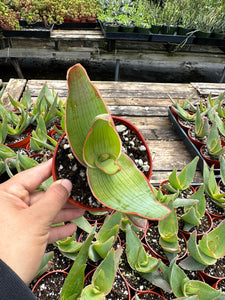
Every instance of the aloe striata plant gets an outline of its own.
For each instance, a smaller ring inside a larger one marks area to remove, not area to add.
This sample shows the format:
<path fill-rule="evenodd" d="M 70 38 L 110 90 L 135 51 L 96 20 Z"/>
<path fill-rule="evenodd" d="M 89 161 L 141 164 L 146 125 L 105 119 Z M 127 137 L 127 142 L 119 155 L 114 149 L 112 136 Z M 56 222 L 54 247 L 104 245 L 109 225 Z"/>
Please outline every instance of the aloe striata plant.
<path fill-rule="evenodd" d="M 109 110 L 96 87 L 91 82 L 85 70 L 79 63 L 68 70 L 67 80 L 68 79 L 69 92 L 66 104 L 66 133 L 71 148 L 75 156 L 81 164 L 85 166 L 87 171 L 88 183 L 95 198 L 107 207 L 129 214 L 134 214 L 151 219 L 159 219 L 163 218 L 169 213 L 169 209 L 157 201 L 154 196 L 149 183 L 144 175 L 137 168 L 128 156 L 121 151 L 122 147 L 120 138 L 115 128 L 112 117 Z"/>
<path fill-rule="evenodd" d="M 207 140 L 207 144 L 206 142 L 208 152 L 211 157 L 217 160 L 219 160 L 222 154 L 223 155 L 225 152 L 225 147 L 223 147 L 221 141 L 216 121 L 212 124 Z"/>
<path fill-rule="evenodd" d="M 221 191 L 216 180 L 214 172 L 214 166 L 212 166 L 209 170 L 207 165 L 204 161 L 203 175 L 203 179 L 205 187 L 205 192 L 216 205 L 220 207 L 225 208 L 225 193 Z M 225 160 L 222 156 L 220 161 L 221 173 L 221 178 L 222 182 L 225 182 Z"/>

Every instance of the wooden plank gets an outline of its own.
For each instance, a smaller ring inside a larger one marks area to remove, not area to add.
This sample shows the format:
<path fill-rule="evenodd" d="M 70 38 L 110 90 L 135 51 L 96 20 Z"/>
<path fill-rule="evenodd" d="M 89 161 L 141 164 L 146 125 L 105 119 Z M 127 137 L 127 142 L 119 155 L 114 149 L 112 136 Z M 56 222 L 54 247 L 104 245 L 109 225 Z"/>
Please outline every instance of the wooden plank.
<path fill-rule="evenodd" d="M 91 53 L 96 51 L 97 53 L 97 48 L 84 48 L 86 47 L 80 48 L 75 48 L 75 47 L 69 51 L 57 51 L 53 49 L 44 49 L 37 47 L 35 48 L 7 48 L 0 50 L 0 58 L 11 58 L 9 57 L 16 58 L 25 58 L 23 57 L 30 58 L 45 58 L 64 59 L 68 59 L 68 57 L 71 59 L 90 59 L 91 57 Z"/>
<path fill-rule="evenodd" d="M 162 181 L 167 180 L 171 172 L 159 171 L 153 169 L 153 172 L 150 181 L 150 183 L 156 186 L 160 186 L 159 185 Z M 196 171 L 196 173 L 194 177 L 193 182 L 194 184 L 198 184 L 203 182 L 203 178 L 201 173 L 200 171 Z M 153 166 L 154 168 L 154 165 Z"/>
<path fill-rule="evenodd" d="M 196 89 L 199 94 L 200 95 L 206 97 L 210 94 L 212 94 L 212 96 L 217 96 L 222 93 L 225 92 L 225 83 L 199 83 L 195 82 L 197 83 L 191 83 L 192 86 Z"/>
<path fill-rule="evenodd" d="M 3 93 L 1 100 L 4 106 L 8 109 L 12 109 L 13 107 L 9 99 L 8 95 L 10 95 L 15 101 L 19 101 L 22 94 L 25 88 L 26 82 L 26 80 L 24 79 L 10 79 Z"/>

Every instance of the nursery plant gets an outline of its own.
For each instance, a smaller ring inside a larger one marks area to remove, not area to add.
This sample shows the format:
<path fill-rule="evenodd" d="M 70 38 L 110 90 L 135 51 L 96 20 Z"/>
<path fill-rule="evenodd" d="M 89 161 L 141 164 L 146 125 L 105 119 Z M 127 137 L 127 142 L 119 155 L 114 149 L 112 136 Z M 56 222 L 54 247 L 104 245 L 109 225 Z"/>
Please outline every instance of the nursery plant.
<path fill-rule="evenodd" d="M 154 196 L 149 183 L 144 175 L 137 168 L 131 159 L 121 151 L 121 141 L 117 132 L 110 112 L 96 87 L 91 82 L 85 70 L 79 63 L 68 70 L 67 76 L 69 91 L 66 106 L 66 134 L 71 148 L 75 156 L 81 164 L 85 166 L 87 174 L 89 186 L 95 198 L 109 208 L 114 209 L 129 214 L 134 214 L 151 219 L 159 219 L 163 218 L 169 213 L 169 209 L 157 201 Z"/>
<path fill-rule="evenodd" d="M 203 270 L 207 265 L 211 265 L 215 264 L 217 260 L 225 255 L 225 246 L 223 242 L 224 237 L 225 225 L 225 219 L 215 229 L 208 233 L 203 235 L 201 240 L 197 241 L 197 235 L 195 230 L 191 235 L 187 243 L 188 250 L 190 255 L 179 264 L 183 269 L 194 270 Z"/>

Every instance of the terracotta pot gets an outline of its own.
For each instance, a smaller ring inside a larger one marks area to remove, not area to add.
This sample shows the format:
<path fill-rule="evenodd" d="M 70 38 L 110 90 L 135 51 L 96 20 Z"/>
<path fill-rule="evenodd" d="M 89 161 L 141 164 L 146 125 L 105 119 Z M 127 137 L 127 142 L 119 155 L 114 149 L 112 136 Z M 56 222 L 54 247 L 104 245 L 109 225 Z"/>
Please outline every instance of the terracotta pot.
<path fill-rule="evenodd" d="M 213 158 L 211 158 L 207 157 L 204 153 L 204 150 L 206 146 L 207 145 L 203 145 L 202 147 L 201 145 L 200 152 L 203 158 L 211 168 L 212 165 L 214 165 L 214 169 L 220 169 L 220 161 Z"/>
<path fill-rule="evenodd" d="M 141 134 L 137 128 L 130 122 L 122 118 L 113 116 L 113 121 L 117 121 L 126 126 L 134 132 L 142 142 L 146 150 L 148 158 L 149 167 L 150 167 L 146 175 L 147 179 L 150 180 L 152 172 L 152 159 L 150 151 L 146 142 Z M 105 207 L 91 207 L 85 204 L 81 203 L 77 201 L 72 198 L 69 198 L 69 202 L 74 205 L 89 211 L 103 211 L 112 210 L 111 208 Z M 65 132 L 61 137 L 55 149 L 53 156 L 52 171 L 53 179 L 55 182 L 58 178 L 57 179 L 56 168 L 56 163 L 57 157 L 56 159 L 58 149 L 61 142 L 65 135 Z"/>
<path fill-rule="evenodd" d="M 147 295 L 151 296 L 149 295 L 155 295 L 153 296 L 158 297 L 157 300 L 159 299 L 166 300 L 166 298 L 162 295 L 154 291 L 145 291 L 141 292 L 137 294 L 140 299 L 141 300 L 143 299 L 142 297 L 143 295 Z M 134 297 L 130 300 L 134 300 L 135 299 L 135 295 Z M 144 299 L 148 299 L 149 298 L 144 298 Z"/>
<path fill-rule="evenodd" d="M 192 132 L 193 132 L 195 127 L 191 127 L 193 128 L 189 128 L 188 131 L 188 136 L 189 138 L 195 146 L 199 149 L 202 148 L 200 147 L 206 144 L 203 140 L 203 139 L 201 140 L 193 137 L 191 133 Z"/>

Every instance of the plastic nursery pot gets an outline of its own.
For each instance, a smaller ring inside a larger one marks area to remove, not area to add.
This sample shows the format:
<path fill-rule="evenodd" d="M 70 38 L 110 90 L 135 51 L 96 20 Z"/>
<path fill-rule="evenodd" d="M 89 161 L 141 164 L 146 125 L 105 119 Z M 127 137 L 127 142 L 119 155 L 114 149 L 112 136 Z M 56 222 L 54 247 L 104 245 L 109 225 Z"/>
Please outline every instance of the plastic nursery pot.
<path fill-rule="evenodd" d="M 116 23 L 109 23 L 105 22 L 104 24 L 103 22 L 103 25 L 105 32 L 118 32 L 120 27 L 120 25 Z"/>
<path fill-rule="evenodd" d="M 165 193 L 171 193 L 169 192 L 168 191 L 166 187 L 166 184 L 169 184 L 169 180 L 167 179 L 165 180 L 164 180 L 159 184 L 159 188 L 160 186 L 164 192 Z M 195 191 L 195 189 L 191 184 L 186 190 L 182 191 L 179 192 L 182 193 L 182 192 L 187 194 L 187 192 L 189 196 L 190 195 L 194 193 Z"/>
<path fill-rule="evenodd" d="M 200 152 L 203 158 L 211 168 L 212 165 L 214 165 L 215 170 L 216 169 L 220 169 L 220 161 L 213 158 L 211 158 L 207 155 L 206 154 L 207 149 L 206 145 L 203 145 L 202 147 L 201 145 Z"/>
<path fill-rule="evenodd" d="M 161 30 L 162 34 L 166 34 L 171 35 L 175 34 L 176 30 L 177 30 L 177 26 L 167 25 L 163 25 Z"/>
<path fill-rule="evenodd" d="M 212 286 L 214 288 L 218 290 L 222 290 L 220 291 L 225 292 L 225 279 L 223 278 L 221 278 L 215 282 Z"/>
<path fill-rule="evenodd" d="M 19 135 L 17 140 L 13 141 L 13 138 L 10 139 L 6 145 L 10 148 L 12 149 L 17 148 L 22 148 L 26 149 L 26 148 L 30 141 L 31 135 L 31 131 L 32 130 L 29 129 L 25 130 L 20 136 Z"/>
<path fill-rule="evenodd" d="M 158 293 L 154 291 L 144 291 L 142 292 L 141 292 L 137 294 L 140 299 L 140 300 L 149 299 L 162 300 L 166 300 L 166 298 Z M 132 296 L 134 297 L 130 300 L 135 300 L 135 296 Z"/>
<path fill-rule="evenodd" d="M 168 259 L 162 248 L 159 243 L 160 234 L 159 234 L 158 230 L 158 226 L 157 222 L 152 222 L 149 226 L 148 230 L 146 231 L 145 238 L 145 242 L 149 250 L 152 255 L 153 256 L 165 262 L 168 262 Z M 181 249 L 181 253 L 177 253 L 177 260 L 178 262 L 182 260 L 187 254 L 187 242 L 185 234 L 181 231 L 179 229 L 178 234 L 178 241 Z"/>
<path fill-rule="evenodd" d="M 33 295 L 40 297 L 37 299 L 59 299 L 62 286 L 68 274 L 68 272 L 60 270 L 55 270 L 53 271 L 47 272 L 47 273 L 40 277 L 33 287 L 31 291 L 35 294 Z"/>
<path fill-rule="evenodd" d="M 200 225 L 198 225 L 195 227 L 197 231 L 197 238 L 200 239 L 201 239 L 204 234 L 210 232 L 212 230 L 213 226 L 213 224 L 211 216 L 207 210 L 205 212 L 204 218 L 205 216 L 205 221 L 203 221 L 200 223 L 204 225 L 205 228 L 205 225 L 206 224 L 208 223 L 208 225 L 206 230 L 204 229 L 206 228 L 202 229 L 200 232 L 201 226 L 200 228 Z M 181 229 L 179 230 L 184 234 L 187 239 L 190 237 L 191 233 L 191 232 L 185 231 Z M 201 232 L 202 230 L 205 230 L 205 231 L 203 232 Z M 207 223 L 206 222 L 207 219 Z M 193 230 L 194 230 L 193 228 L 192 232 Z"/>
<path fill-rule="evenodd" d="M 218 280 L 223 279 L 225 280 L 225 275 L 224 268 L 225 258 L 223 257 L 219 259 L 217 259 L 217 261 L 214 265 L 210 266 L 208 266 L 203 270 L 199 271 L 199 274 L 201 274 L 205 281 L 206 282 L 212 285 L 213 284 L 217 282 Z"/>
<path fill-rule="evenodd" d="M 200 31 L 197 31 L 193 34 L 197 37 L 200 38 L 209 38 L 211 34 L 211 32 L 207 32 L 199 30 Z"/>
<path fill-rule="evenodd" d="M 195 146 L 199 149 L 202 148 L 200 147 L 206 144 L 206 138 L 204 139 L 205 138 L 200 139 L 195 136 L 195 127 L 191 127 L 193 128 L 189 128 L 188 131 L 188 136 L 189 138 Z"/>

